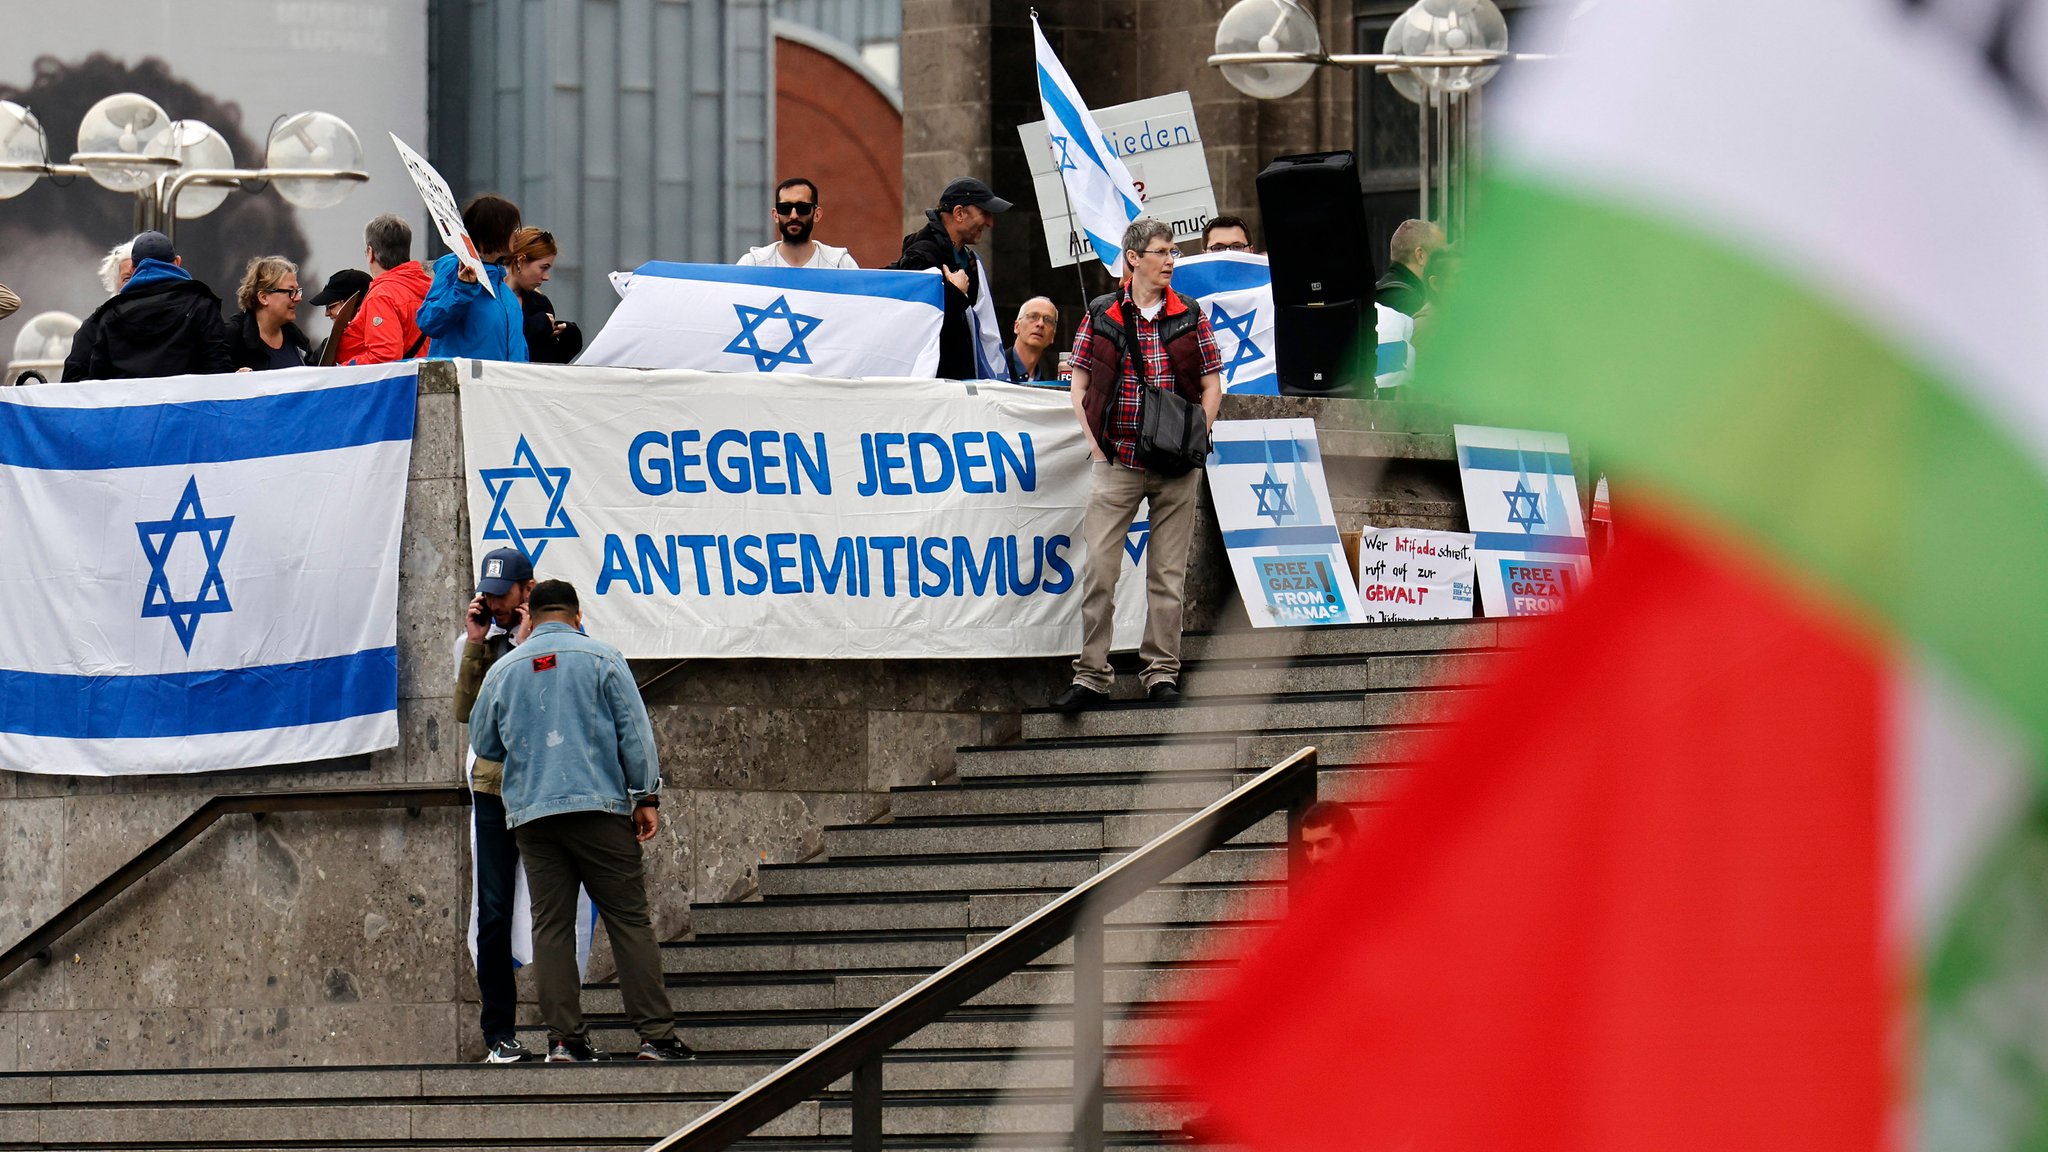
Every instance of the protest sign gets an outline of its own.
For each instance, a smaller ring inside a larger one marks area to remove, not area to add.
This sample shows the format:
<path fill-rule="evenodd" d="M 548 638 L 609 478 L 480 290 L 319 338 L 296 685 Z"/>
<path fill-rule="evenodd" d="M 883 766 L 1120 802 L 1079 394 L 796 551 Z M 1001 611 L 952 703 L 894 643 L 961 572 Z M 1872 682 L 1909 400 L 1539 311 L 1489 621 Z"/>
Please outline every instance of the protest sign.
<path fill-rule="evenodd" d="M 1253 626 L 1272 627 L 1356 623 L 1367 619 L 1349 572 L 1323 471 L 1314 421 L 1309 419 L 1218 422 L 1213 429 L 1207 478 L 1232 570 Z"/>
<path fill-rule="evenodd" d="M 1578 590 L 1590 574 L 1589 550 L 1568 442 L 1563 434 L 1457 425 L 1454 429 L 1469 526 L 1475 537 L 1477 577 L 1487 615 L 1535 615 L 1558 611 Z"/>
<path fill-rule="evenodd" d="M 633 657 L 959 657 L 1072 655 L 1080 649 L 1081 524 L 1088 496 L 1088 452 L 1065 394 L 1019 385 L 918 380 L 847 381 L 762 373 L 702 373 L 462 362 L 463 445 L 474 550 L 516 546 L 534 561 L 538 577 L 567 579 L 578 587 L 590 631 Z M 1117 647 L 1135 647 L 1143 631 L 1147 522 L 1127 533 L 1115 615 Z"/>
<path fill-rule="evenodd" d="M 393 133 L 391 137 L 405 167 L 424 203 L 442 241 L 464 266 L 469 268 L 487 293 L 496 295 L 484 264 L 462 220 L 461 212 L 447 183 L 428 161 Z"/>
<path fill-rule="evenodd" d="M 1360 534 L 1358 558 L 1360 595 L 1367 618 L 1379 622 L 1467 619 L 1474 615 L 1475 587 L 1474 537 L 1468 533 L 1411 529 L 1365 527 Z"/>
<path fill-rule="evenodd" d="M 1102 134 L 1096 145 L 1123 161 L 1143 202 L 1145 214 L 1173 226 L 1175 243 L 1196 239 L 1217 210 L 1200 134 L 1188 92 L 1178 93 L 1092 110 Z M 1099 257 L 1077 224 L 1062 181 L 1061 171 L 1076 166 L 1073 143 L 1067 140 L 1064 153 L 1044 120 L 1020 124 L 1018 131 L 1027 160 L 1052 266 L 1061 267 Z"/>

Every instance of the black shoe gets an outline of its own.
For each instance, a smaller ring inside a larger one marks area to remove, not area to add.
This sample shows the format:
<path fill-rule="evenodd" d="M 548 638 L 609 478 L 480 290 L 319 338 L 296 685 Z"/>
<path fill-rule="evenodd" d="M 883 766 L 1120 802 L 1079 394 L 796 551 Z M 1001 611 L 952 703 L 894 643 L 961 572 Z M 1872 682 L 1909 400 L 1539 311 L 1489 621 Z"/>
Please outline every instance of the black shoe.
<path fill-rule="evenodd" d="M 1050 707 L 1061 714 L 1073 714 L 1087 708 L 1097 707 L 1109 701 L 1109 695 L 1077 683 L 1072 683 L 1050 703 Z"/>
<path fill-rule="evenodd" d="M 586 1039 L 564 1037 L 553 1041 L 546 1062 L 582 1062 L 607 1061 L 611 1058 L 608 1052 L 594 1048 Z"/>
<path fill-rule="evenodd" d="M 506 1064 L 526 1061 L 535 1058 L 535 1053 L 528 1049 L 515 1037 L 490 1044 L 483 1062 L 491 1064 Z"/>
<path fill-rule="evenodd" d="M 1149 700 L 1154 703 L 1177 704 L 1183 700 L 1183 694 L 1174 681 L 1162 680 L 1151 685 L 1147 694 Z"/>
<path fill-rule="evenodd" d="M 644 1040 L 640 1048 L 638 1058 L 642 1061 L 685 1061 L 693 1059 L 695 1055 L 694 1051 L 678 1038 L 673 1036 L 663 1040 Z"/>

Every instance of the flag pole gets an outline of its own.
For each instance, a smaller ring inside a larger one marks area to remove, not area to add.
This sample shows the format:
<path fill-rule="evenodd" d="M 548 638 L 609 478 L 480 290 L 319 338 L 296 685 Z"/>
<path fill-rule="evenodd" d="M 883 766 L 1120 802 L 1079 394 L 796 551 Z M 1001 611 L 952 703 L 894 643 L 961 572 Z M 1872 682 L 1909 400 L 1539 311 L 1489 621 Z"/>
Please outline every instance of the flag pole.
<path fill-rule="evenodd" d="M 1071 253 L 1074 238 L 1078 233 L 1078 218 L 1073 208 L 1063 171 L 1056 166 L 1056 173 L 1070 228 L 1069 236 L 1070 252 L 1074 257 L 1075 273 L 1080 294 L 1080 305 L 1084 313 L 1089 303 L 1089 296 L 1082 267 L 1084 263 L 1078 253 Z M 1028 12 L 1035 27 L 1039 21 L 1038 11 L 1034 6 Z M 1049 117 L 1047 121 L 1048 139 L 1048 148 L 1052 147 L 1050 137 L 1052 123 Z"/>

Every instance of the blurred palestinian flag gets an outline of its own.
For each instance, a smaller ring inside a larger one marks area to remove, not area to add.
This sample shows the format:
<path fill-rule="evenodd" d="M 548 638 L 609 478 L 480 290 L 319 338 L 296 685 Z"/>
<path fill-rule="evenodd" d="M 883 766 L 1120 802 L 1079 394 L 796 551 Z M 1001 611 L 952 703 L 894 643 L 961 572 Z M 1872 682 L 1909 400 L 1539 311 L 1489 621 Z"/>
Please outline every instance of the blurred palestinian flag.
<path fill-rule="evenodd" d="M 1511 66 L 1498 91 L 1482 217 L 1419 385 L 1452 396 L 1464 421 L 1569 432 L 1621 479 L 1631 513 L 1608 564 L 1578 605 L 1516 654 L 1334 874 L 1302 892 L 1284 926 L 1234 974 L 1173 1060 L 1210 1102 L 1212 1126 L 1258 1150 L 2001 1150 L 2048 1148 L 2048 825 L 2039 752 L 2048 724 L 2048 4 L 2023 0 L 1605 0 L 1562 27 L 1565 59 Z"/>

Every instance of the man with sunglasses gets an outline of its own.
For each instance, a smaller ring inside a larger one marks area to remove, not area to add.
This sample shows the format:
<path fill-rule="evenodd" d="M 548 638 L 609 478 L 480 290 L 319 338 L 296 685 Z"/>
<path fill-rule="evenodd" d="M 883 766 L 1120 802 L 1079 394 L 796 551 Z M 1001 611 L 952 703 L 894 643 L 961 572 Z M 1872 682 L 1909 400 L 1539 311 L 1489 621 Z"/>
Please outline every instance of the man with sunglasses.
<path fill-rule="evenodd" d="M 741 266 L 843 269 L 856 269 L 858 264 L 846 249 L 812 240 L 813 230 L 823 217 L 816 185 L 804 177 L 791 177 L 778 185 L 771 217 L 778 238 L 777 242 L 751 249 L 735 263 Z"/>

